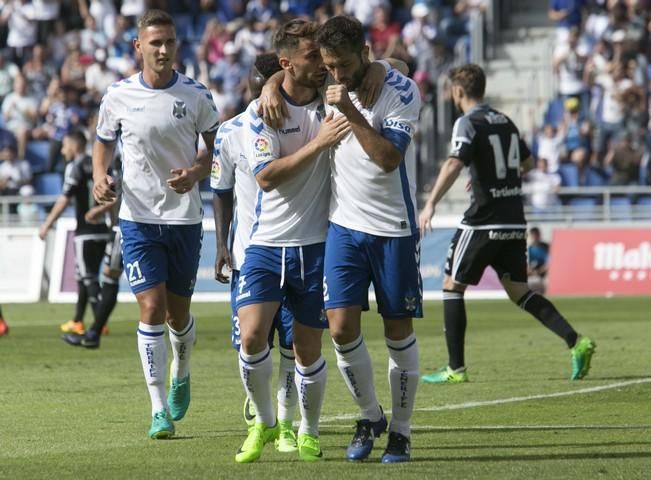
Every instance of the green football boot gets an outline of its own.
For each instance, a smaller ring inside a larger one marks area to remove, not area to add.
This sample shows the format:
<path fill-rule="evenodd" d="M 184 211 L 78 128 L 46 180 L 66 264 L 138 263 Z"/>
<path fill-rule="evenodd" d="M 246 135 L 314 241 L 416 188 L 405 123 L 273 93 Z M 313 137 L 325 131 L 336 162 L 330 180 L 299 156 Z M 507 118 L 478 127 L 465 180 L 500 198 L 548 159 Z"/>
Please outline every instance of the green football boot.
<path fill-rule="evenodd" d="M 279 421 L 279 433 L 278 437 L 275 441 L 275 447 L 278 452 L 285 453 L 292 453 L 298 451 L 296 434 L 294 433 L 292 423 L 289 421 Z"/>
<path fill-rule="evenodd" d="M 190 375 L 182 379 L 171 378 L 170 387 L 167 399 L 171 416 L 174 421 L 181 420 L 185 415 L 188 409 L 191 400 L 190 385 Z"/>
<path fill-rule="evenodd" d="M 323 460 L 323 454 L 320 445 L 320 441 L 319 437 L 314 436 L 307 434 L 299 434 L 297 442 L 298 446 L 299 457 L 301 460 L 310 462 Z"/>
<path fill-rule="evenodd" d="M 153 439 L 167 439 L 172 437 L 175 432 L 175 428 L 169 413 L 165 410 L 161 410 L 152 415 L 152 422 L 148 434 Z"/>
<path fill-rule="evenodd" d="M 439 369 L 430 374 L 424 375 L 420 378 L 423 383 L 436 384 L 441 384 L 445 383 L 452 384 L 465 383 L 469 381 L 469 379 L 465 367 L 462 367 L 454 371 L 447 366 Z"/>
<path fill-rule="evenodd" d="M 571 380 L 576 380 L 584 378 L 588 373 L 590 369 L 592 356 L 595 353 L 596 345 L 589 337 L 582 336 L 571 351 L 571 361 L 572 367 Z"/>
<path fill-rule="evenodd" d="M 274 427 L 268 427 L 263 423 L 257 423 L 252 427 L 249 430 L 248 436 L 236 454 L 235 459 L 236 463 L 250 463 L 259 459 L 266 444 L 278 438 L 279 430 L 278 421 Z"/>

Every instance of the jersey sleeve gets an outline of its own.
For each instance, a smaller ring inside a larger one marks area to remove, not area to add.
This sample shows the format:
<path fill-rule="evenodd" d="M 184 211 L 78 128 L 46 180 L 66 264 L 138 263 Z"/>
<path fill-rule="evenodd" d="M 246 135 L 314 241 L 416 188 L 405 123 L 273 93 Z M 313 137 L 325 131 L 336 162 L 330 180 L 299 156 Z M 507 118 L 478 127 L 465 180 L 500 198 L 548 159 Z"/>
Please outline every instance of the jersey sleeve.
<path fill-rule="evenodd" d="M 255 109 L 250 106 L 246 114 L 247 116 L 248 127 L 251 131 L 251 142 L 250 149 L 251 155 L 248 156 L 250 169 L 254 176 L 258 174 L 263 169 L 272 161 L 280 157 L 280 146 L 278 132 L 265 124 L 262 119 L 255 113 Z"/>
<path fill-rule="evenodd" d="M 232 132 L 227 124 L 222 124 L 218 130 L 214 145 L 210 182 L 210 186 L 214 193 L 221 193 L 233 190 L 235 181 L 233 154 L 231 148 L 229 139 Z"/>
<path fill-rule="evenodd" d="M 401 75 L 397 70 L 391 70 L 385 80 L 385 88 L 390 87 L 392 89 L 387 99 L 389 103 L 383 119 L 380 132 L 381 136 L 390 142 L 404 155 L 413 137 L 418 120 L 421 106 L 420 95 L 415 83 L 410 79 Z"/>
<path fill-rule="evenodd" d="M 470 120 L 467 116 L 462 116 L 456 120 L 453 129 L 451 143 L 451 150 L 448 156 L 457 158 L 463 162 L 467 166 L 470 164 L 473 158 L 473 143 L 476 132 Z"/>
<path fill-rule="evenodd" d="M 102 99 L 99 110 L 96 131 L 96 138 L 103 143 L 111 143 L 116 140 L 121 127 L 120 125 L 117 102 L 115 100 L 115 94 L 113 93 L 116 89 L 115 83 L 107 92 Z"/>
<path fill-rule="evenodd" d="M 199 83 L 197 84 L 201 87 L 199 90 L 200 95 L 199 106 L 199 111 L 197 119 L 197 132 L 202 133 L 212 133 L 216 132 L 219 126 L 219 116 L 217 108 L 210 92 L 206 87 Z"/>
<path fill-rule="evenodd" d="M 82 173 L 81 164 L 74 161 L 70 161 L 66 166 L 64 173 L 64 181 L 62 189 L 62 194 L 69 198 L 73 196 L 77 190 L 79 186 L 82 179 Z"/>

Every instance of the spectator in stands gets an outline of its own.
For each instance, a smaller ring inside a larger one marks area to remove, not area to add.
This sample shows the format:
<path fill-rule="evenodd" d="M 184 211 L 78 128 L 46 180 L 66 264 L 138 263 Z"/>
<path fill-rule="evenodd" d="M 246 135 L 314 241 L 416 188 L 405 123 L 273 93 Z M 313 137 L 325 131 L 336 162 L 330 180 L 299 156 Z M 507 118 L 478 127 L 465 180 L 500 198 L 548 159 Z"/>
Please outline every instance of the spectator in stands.
<path fill-rule="evenodd" d="M 542 133 L 537 137 L 538 146 L 537 157 L 546 159 L 547 163 L 547 170 L 552 173 L 557 172 L 559 167 L 560 159 L 562 153 L 564 140 L 563 132 L 559 131 L 553 124 L 546 124 L 543 128 Z"/>
<path fill-rule="evenodd" d="M 564 101 L 565 111 L 565 116 L 559 130 L 563 137 L 563 146 L 560 157 L 562 163 L 570 161 L 576 164 L 581 172 L 588 165 L 591 151 L 591 126 L 589 122 L 581 118 L 580 109 L 580 103 L 578 99 L 571 97 Z"/>
<path fill-rule="evenodd" d="M 584 69 L 587 58 L 587 50 L 584 46 L 579 45 L 580 31 L 578 27 L 574 27 L 570 29 L 567 43 L 562 43 L 557 46 L 554 52 L 553 65 L 554 72 L 557 76 L 558 80 L 558 89 L 559 93 L 562 98 L 574 97 L 582 99 L 587 90 L 584 81 Z"/>
<path fill-rule="evenodd" d="M 223 86 L 223 77 L 213 77 L 209 83 L 209 88 L 215 104 L 218 110 L 220 117 L 220 123 L 223 122 L 236 115 L 239 104 L 238 100 L 232 95 L 225 92 Z"/>
<path fill-rule="evenodd" d="M 17 141 L 15 137 L 12 132 L 4 128 L 0 127 L 0 150 L 1 150 L 8 146 L 13 146 L 14 149 L 17 149 Z"/>
<path fill-rule="evenodd" d="M 17 153 L 20 158 L 25 158 L 26 144 L 30 136 L 31 130 L 35 127 L 38 116 L 38 101 L 34 96 L 29 94 L 27 90 L 27 83 L 25 78 L 22 73 L 15 76 L 14 83 L 14 87 L 12 92 L 6 96 L 2 104 L 2 112 L 5 127 L 13 133 L 17 140 Z"/>
<path fill-rule="evenodd" d="M 583 27 L 585 39 L 590 49 L 594 48 L 598 41 L 603 41 L 603 35 L 609 24 L 609 15 L 606 0 L 597 0 L 591 2 L 586 20 Z"/>
<path fill-rule="evenodd" d="M 549 254 L 549 244 L 542 241 L 540 229 L 536 227 L 532 227 L 529 231 L 528 262 L 528 282 L 531 289 L 544 294 L 545 288 L 545 284 L 544 280 L 548 272 Z"/>
<path fill-rule="evenodd" d="M 240 62 L 240 51 L 236 45 L 232 42 L 227 42 L 224 47 L 224 53 L 225 57 L 217 62 L 211 70 L 210 73 L 211 78 L 221 77 L 223 82 L 223 87 L 226 94 L 232 95 L 239 105 L 241 102 L 245 91 L 249 67 Z"/>
<path fill-rule="evenodd" d="M 402 30 L 402 38 L 409 54 L 414 60 L 428 55 L 430 48 L 429 42 L 437 36 L 438 31 L 430 8 L 424 3 L 415 3 L 411 9 L 412 20 L 405 25 Z"/>
<path fill-rule="evenodd" d="M 246 9 L 245 18 L 249 21 L 253 21 L 255 30 L 260 32 L 272 27 L 273 22 L 271 21 L 279 17 L 280 13 L 275 4 L 270 0 L 249 0 Z"/>
<path fill-rule="evenodd" d="M 549 212 L 551 208 L 560 205 L 560 200 L 558 194 L 561 184 L 561 177 L 556 173 L 550 173 L 548 170 L 548 162 L 546 158 L 541 157 L 536 160 L 536 167 L 529 172 L 525 178 L 526 183 L 524 183 L 523 188 L 524 193 L 528 195 L 529 203 L 537 213 Z"/>
<path fill-rule="evenodd" d="M 20 71 L 18 67 L 12 62 L 6 58 L 6 54 L 2 51 L 0 51 L 0 105 L 8 94 L 12 92 L 15 77 Z"/>
<path fill-rule="evenodd" d="M 88 55 L 94 55 L 97 49 L 102 48 L 107 48 L 108 44 L 108 38 L 104 32 L 104 31 L 98 28 L 96 18 L 89 14 L 84 20 L 84 29 L 80 31 L 79 38 L 81 53 Z"/>
<path fill-rule="evenodd" d="M 565 42 L 570 32 L 570 28 L 580 28 L 582 21 L 582 10 L 586 3 L 586 0 L 550 0 L 550 7 L 548 14 L 549 18 L 556 23 L 557 35 L 557 43 Z"/>
<path fill-rule="evenodd" d="M 122 0 L 120 10 L 120 15 L 124 16 L 133 25 L 135 25 L 138 18 L 144 14 L 146 8 L 146 4 L 145 0 Z"/>
<path fill-rule="evenodd" d="M 61 67 L 60 74 L 62 84 L 75 87 L 80 90 L 85 89 L 85 73 L 86 67 L 81 60 L 81 53 L 78 44 L 70 44 L 66 59 Z"/>
<path fill-rule="evenodd" d="M 386 0 L 366 0 L 362 1 L 358 0 L 346 0 L 344 4 L 344 12 L 348 15 L 353 16 L 359 20 L 366 29 L 370 27 L 374 19 L 374 12 L 377 7 L 384 6 L 390 8 L 390 3 Z"/>
<path fill-rule="evenodd" d="M 11 51 L 11 59 L 20 67 L 28 57 L 32 47 L 37 41 L 37 33 L 36 10 L 30 0 L 7 0 L 1 5 L 0 22 L 7 23 L 8 27 L 7 45 Z"/>
<path fill-rule="evenodd" d="M 106 50 L 101 48 L 96 50 L 94 54 L 95 62 L 86 69 L 85 76 L 85 86 L 87 90 L 87 97 L 92 105 L 99 105 L 102 97 L 110 85 L 119 80 L 119 76 L 113 71 L 108 68 L 107 63 L 107 54 Z"/>
<path fill-rule="evenodd" d="M 230 40 L 230 35 L 226 30 L 225 26 L 216 19 L 210 19 L 207 23 L 201 40 L 201 44 L 206 51 L 206 57 L 209 64 L 215 64 L 224 57 L 223 49 L 225 44 Z"/>
<path fill-rule="evenodd" d="M 202 9 L 206 10 L 210 10 L 217 13 L 217 17 L 220 22 L 224 24 L 236 19 L 240 18 L 244 15 L 246 2 L 239 0 L 201 0 Z M 304 4 L 308 2 L 300 2 Z"/>
<path fill-rule="evenodd" d="M 34 194 L 34 188 L 31 184 L 26 184 L 19 189 L 19 193 L 21 200 L 17 207 L 17 213 L 19 218 L 19 222 L 24 225 L 32 225 L 38 221 L 39 209 L 38 205 L 32 201 L 32 197 Z"/>
<path fill-rule="evenodd" d="M 635 185 L 639 183 L 639 171 L 643 153 L 639 146 L 633 143 L 633 136 L 629 131 L 620 137 L 610 148 L 604 160 L 604 165 L 610 172 L 610 184 L 620 186 L 631 185 Z"/>
<path fill-rule="evenodd" d="M 32 179 L 31 169 L 29 163 L 23 158 L 18 158 L 16 149 L 13 145 L 8 145 L 0 151 L 0 195 L 17 195 L 21 187 L 30 183 Z M 10 213 L 17 213 L 17 204 L 10 204 Z"/>
<path fill-rule="evenodd" d="M 371 45 L 371 49 L 374 59 L 379 59 L 393 57 L 400 40 L 401 28 L 399 24 L 391 21 L 391 8 L 387 5 L 381 5 L 376 7 L 373 13 L 373 20 L 368 33 Z M 404 55 L 399 54 L 398 57 L 404 60 Z"/>
<path fill-rule="evenodd" d="M 85 19 L 89 15 L 93 17 L 98 27 L 109 39 L 115 37 L 116 12 L 114 2 L 111 0 L 79 0 L 81 17 Z"/>
<path fill-rule="evenodd" d="M 47 61 L 46 56 L 46 51 L 43 45 L 38 44 L 33 47 L 31 59 L 23 65 L 22 72 L 27 82 L 29 93 L 35 97 L 39 104 L 46 95 L 47 88 L 52 78 L 56 75 L 56 71 L 52 64 Z"/>
<path fill-rule="evenodd" d="M 639 16 L 631 16 L 625 3 L 621 1 L 615 1 L 610 10 L 610 22 L 603 35 L 604 39 L 612 43 L 617 42 L 621 42 L 621 51 L 623 55 L 629 52 L 636 52 L 639 48 L 640 42 L 645 35 L 646 27 L 646 22 Z M 622 59 L 615 55 L 615 61 L 621 61 Z"/>

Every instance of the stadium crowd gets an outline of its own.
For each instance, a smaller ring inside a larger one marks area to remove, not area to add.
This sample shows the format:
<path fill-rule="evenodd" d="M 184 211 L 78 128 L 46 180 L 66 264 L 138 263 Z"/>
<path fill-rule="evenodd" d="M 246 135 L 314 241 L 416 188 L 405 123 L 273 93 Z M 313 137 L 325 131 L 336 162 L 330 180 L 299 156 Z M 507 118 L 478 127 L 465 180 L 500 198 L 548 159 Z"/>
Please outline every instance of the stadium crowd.
<path fill-rule="evenodd" d="M 239 113 L 250 99 L 246 87 L 246 78 L 256 54 L 270 49 L 273 30 L 289 17 L 308 16 L 322 22 L 333 15 L 343 13 L 354 15 L 365 26 L 373 57 L 395 57 L 407 61 L 424 96 L 430 96 L 437 78 L 451 67 L 454 47 L 460 42 L 468 42 L 467 20 L 470 9 L 486 9 L 487 0 L 371 0 L 364 2 L 349 0 L 125 0 L 0 0 L 0 100 L 2 115 L 0 122 L 0 195 L 58 194 L 60 190 L 63 161 L 60 151 L 63 136 L 74 129 L 83 129 L 92 145 L 99 102 L 107 86 L 139 70 L 139 61 L 131 47 L 137 20 L 147 8 L 163 8 L 175 17 L 178 41 L 177 70 L 208 85 L 223 121 Z"/>
<path fill-rule="evenodd" d="M 535 210 L 542 211 L 561 204 L 557 193 L 559 187 L 600 186 L 630 186 L 651 185 L 651 178 L 648 164 L 651 147 L 650 115 L 651 71 L 651 3 L 647 0 L 550 0 L 549 16 L 556 24 L 556 36 L 552 61 L 557 87 L 557 96 L 549 103 L 542 128 L 533 135 L 532 150 L 538 160 L 537 167 L 529 176 L 525 189 L 529 194 L 529 202 Z M 611 202 L 625 206 L 632 201 L 630 195 L 613 196 Z M 575 201 L 597 204 L 597 199 L 584 197 Z"/>

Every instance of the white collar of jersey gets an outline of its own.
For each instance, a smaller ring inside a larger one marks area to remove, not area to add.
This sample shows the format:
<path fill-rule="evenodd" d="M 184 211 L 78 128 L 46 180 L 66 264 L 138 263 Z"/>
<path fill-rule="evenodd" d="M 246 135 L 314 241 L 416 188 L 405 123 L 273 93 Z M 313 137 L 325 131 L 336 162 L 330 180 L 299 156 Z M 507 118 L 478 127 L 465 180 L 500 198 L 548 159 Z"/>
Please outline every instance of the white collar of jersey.
<path fill-rule="evenodd" d="M 138 78 L 141 85 L 147 89 L 152 90 L 164 90 L 169 88 L 173 86 L 178 79 L 179 75 L 174 69 L 171 80 L 163 86 L 159 88 L 155 88 L 151 86 L 144 80 L 143 74 L 141 71 L 138 75 Z"/>

